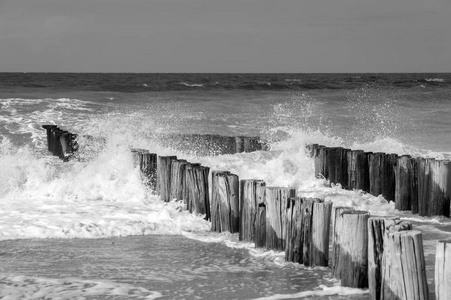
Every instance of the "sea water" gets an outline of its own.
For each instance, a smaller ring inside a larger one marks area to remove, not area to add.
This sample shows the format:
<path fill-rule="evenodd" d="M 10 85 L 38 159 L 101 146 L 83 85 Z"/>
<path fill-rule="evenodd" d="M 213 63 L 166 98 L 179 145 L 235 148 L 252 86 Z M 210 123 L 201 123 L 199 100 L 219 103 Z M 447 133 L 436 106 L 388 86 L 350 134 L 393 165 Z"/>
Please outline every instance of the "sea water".
<path fill-rule="evenodd" d="M 343 288 L 330 274 L 328 268 L 306 268 L 301 265 L 284 262 L 283 253 L 256 249 L 252 243 L 239 242 L 236 234 L 210 233 L 210 224 L 200 216 L 188 214 L 181 201 L 162 202 L 142 185 L 139 171 L 133 166 L 130 148 L 143 148 L 162 155 L 174 155 L 209 167 L 213 170 L 226 170 L 239 175 L 240 179 L 263 179 L 269 185 L 295 188 L 300 196 L 320 197 L 339 205 L 351 206 L 378 215 L 394 215 L 414 222 L 414 227 L 423 232 L 429 286 L 433 293 L 433 265 L 435 257 L 435 239 L 450 238 L 450 220 L 445 217 L 423 217 L 395 210 L 393 202 L 358 191 L 347 191 L 322 179 L 315 178 L 313 160 L 305 153 L 305 144 L 314 143 L 373 151 L 446 159 L 451 157 L 451 74 L 30 74 L 6 73 L 0 76 L 0 297 L 6 299 L 151 299 L 155 298 L 170 299 L 291 299 L 304 298 L 327 299 L 366 299 L 368 290 Z M 155 134 L 169 132 L 260 136 L 270 144 L 270 151 L 217 156 L 197 156 L 161 146 Z M 80 152 L 78 159 L 64 163 L 46 151 L 46 137 L 42 124 L 55 124 L 79 135 Z M 91 143 L 82 134 L 105 138 L 105 143 Z"/>

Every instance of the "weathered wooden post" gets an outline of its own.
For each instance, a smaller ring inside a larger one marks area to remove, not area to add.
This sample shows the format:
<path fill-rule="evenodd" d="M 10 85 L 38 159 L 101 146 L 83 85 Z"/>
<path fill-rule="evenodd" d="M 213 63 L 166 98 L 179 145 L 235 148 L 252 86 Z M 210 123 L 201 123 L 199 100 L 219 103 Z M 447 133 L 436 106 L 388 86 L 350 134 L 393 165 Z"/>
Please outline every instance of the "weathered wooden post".
<path fill-rule="evenodd" d="M 332 204 L 331 202 L 314 201 L 313 206 L 312 231 L 311 251 L 309 266 L 328 266 L 329 254 L 329 243 L 330 223 Z"/>
<path fill-rule="evenodd" d="M 212 231 L 222 232 L 227 231 L 233 233 L 239 232 L 240 223 L 239 216 L 239 180 L 238 176 L 229 172 L 214 172 L 212 180 L 213 181 L 212 188 Z"/>
<path fill-rule="evenodd" d="M 261 180 L 254 180 L 251 179 L 247 180 L 240 180 L 240 221 L 239 236 L 239 240 L 250 241 L 254 241 L 255 229 L 255 222 L 257 214 L 259 204 L 264 202 L 264 194 L 265 182 Z"/>
<path fill-rule="evenodd" d="M 381 299 L 423 300 L 428 298 L 428 287 L 426 278 L 424 254 L 423 250 L 422 235 L 420 231 L 413 230 L 403 231 L 389 233 L 387 239 L 384 240 L 384 253 L 382 261 L 382 274 Z"/>
<path fill-rule="evenodd" d="M 395 154 L 385 154 L 384 159 L 383 171 L 382 192 L 383 197 L 387 200 L 391 201 L 395 201 L 395 191 L 396 187 L 395 170 L 397 163 L 399 157 Z"/>
<path fill-rule="evenodd" d="M 441 240 L 436 243 L 435 277 L 435 292 L 436 300 L 447 300 L 451 299 L 451 240 Z"/>
<path fill-rule="evenodd" d="M 51 134 L 52 144 L 51 153 L 55 156 L 61 157 L 62 149 L 59 139 L 60 136 L 63 131 L 57 127 L 51 129 Z"/>
<path fill-rule="evenodd" d="M 183 184 L 185 181 L 185 171 L 186 165 L 189 163 L 185 160 L 173 160 L 171 166 L 171 199 L 183 200 L 184 195 L 183 194 Z"/>
<path fill-rule="evenodd" d="M 204 214 L 206 220 L 211 220 L 210 209 L 209 186 L 208 182 L 209 168 L 204 166 L 195 166 L 190 168 L 189 169 L 187 165 L 187 176 L 189 177 L 188 182 L 192 185 L 188 188 L 189 194 L 189 208 L 191 213 Z"/>
<path fill-rule="evenodd" d="M 431 184 L 432 177 L 431 179 L 430 168 L 429 163 L 431 159 L 418 157 L 417 159 L 418 173 L 418 212 L 420 216 L 428 216 L 429 206 L 429 198 L 432 182 Z"/>
<path fill-rule="evenodd" d="M 154 191 L 155 191 L 156 187 L 157 174 L 157 154 L 147 152 L 142 154 L 141 170 L 146 178 L 145 183 L 148 187 Z"/>
<path fill-rule="evenodd" d="M 341 184 L 343 188 L 347 188 L 348 183 L 347 158 L 347 152 L 351 150 L 340 147 L 333 147 L 331 148 L 326 148 L 326 167 L 327 171 L 326 172 L 328 176 L 327 179 L 332 183 L 337 183 Z"/>
<path fill-rule="evenodd" d="M 255 243 L 255 247 L 258 248 L 262 248 L 266 247 L 266 207 L 265 203 L 260 203 L 258 206 L 257 214 L 255 222 L 255 238 L 254 236 Z"/>
<path fill-rule="evenodd" d="M 250 152 L 261 150 L 262 150 L 262 145 L 259 141 L 259 137 L 238 136 L 235 139 L 236 148 L 235 153 Z"/>
<path fill-rule="evenodd" d="M 410 223 L 402 221 L 395 217 L 370 217 L 368 221 L 368 275 L 370 299 L 381 299 L 382 273 L 382 262 L 384 251 L 385 240 L 390 232 L 393 232 L 407 230 L 411 230 L 412 226 Z"/>
<path fill-rule="evenodd" d="M 368 212 L 362 211 L 345 211 L 336 216 L 336 222 L 335 235 L 340 236 L 336 239 L 335 252 L 335 265 L 333 270 L 333 274 L 336 278 L 341 279 L 341 285 L 347 287 L 365 288 L 368 287 L 368 220 L 369 216 Z"/>
<path fill-rule="evenodd" d="M 288 204 L 288 198 L 295 196 L 295 190 L 290 190 L 289 188 L 271 187 L 267 187 L 265 191 L 266 215 L 266 245 L 267 249 L 285 251 L 285 232 L 286 228 L 285 223 Z"/>
<path fill-rule="evenodd" d="M 46 130 L 47 142 L 47 149 L 50 151 L 52 151 L 53 147 L 53 141 L 52 134 L 52 130 L 57 128 L 57 126 L 55 125 L 42 125 L 42 127 Z"/>
<path fill-rule="evenodd" d="M 402 156 L 398 157 L 398 161 L 395 170 L 396 186 L 395 191 L 395 208 L 399 210 L 412 210 L 412 202 L 417 199 L 417 193 L 415 175 L 415 166 L 411 157 L 407 155 Z"/>
<path fill-rule="evenodd" d="M 417 214 L 419 212 L 418 195 L 418 164 L 416 159 L 415 158 L 411 158 L 410 163 L 410 168 L 411 166 L 410 173 L 410 185 L 411 205 L 411 210 L 413 214 Z"/>
<path fill-rule="evenodd" d="M 369 191 L 372 195 L 377 197 L 383 193 L 384 168 L 384 163 L 385 153 L 371 153 L 368 155 L 369 171 L 370 191 Z"/>
<path fill-rule="evenodd" d="M 430 174 L 431 178 L 430 197 L 430 201 L 428 207 L 428 216 L 442 215 L 449 217 L 450 215 L 450 208 L 451 186 L 451 164 L 449 161 L 439 160 L 430 160 Z"/>
<path fill-rule="evenodd" d="M 288 207 L 286 217 L 287 218 L 286 225 L 286 236 L 285 259 L 287 261 L 301 263 L 303 263 L 303 241 L 304 243 L 303 234 L 302 211 L 304 200 L 303 198 L 293 197 L 288 198 Z"/>
<path fill-rule="evenodd" d="M 326 161 L 326 157 L 327 147 L 322 145 L 320 145 L 316 148 L 315 157 L 314 155 L 315 169 L 315 175 L 318 179 L 322 177 L 327 178 L 328 174 L 327 175 Z"/>
<path fill-rule="evenodd" d="M 191 197 L 192 193 L 191 189 L 194 187 L 193 179 L 194 181 L 193 168 L 200 166 L 200 164 L 187 163 L 185 166 L 184 175 L 184 179 L 182 191 L 183 195 L 183 199 L 188 209 L 191 213 L 193 210 Z"/>
<path fill-rule="evenodd" d="M 157 167 L 157 193 L 159 193 L 161 200 L 167 202 L 171 201 L 171 176 L 172 162 L 178 158 L 175 156 L 158 156 Z"/>
<path fill-rule="evenodd" d="M 309 157 L 313 158 L 315 154 L 316 148 L 320 145 L 318 144 L 308 144 L 306 145 L 305 146 L 306 153 Z"/>
<path fill-rule="evenodd" d="M 362 150 L 352 150 L 347 152 L 348 164 L 348 187 L 351 189 L 360 189 L 364 191 L 369 192 L 369 177 L 368 154 Z"/>
<path fill-rule="evenodd" d="M 331 269 L 332 267 L 332 272 L 333 274 L 337 264 L 335 263 L 338 261 L 338 257 L 340 252 L 338 246 L 341 243 L 337 240 L 340 238 L 340 234 L 336 232 L 336 228 L 341 228 L 341 222 L 344 218 L 341 218 L 341 214 L 346 211 L 352 211 L 355 209 L 351 207 L 344 207 L 338 206 L 332 208 L 331 219 L 332 233 L 331 231 L 332 241 L 332 264 Z"/>

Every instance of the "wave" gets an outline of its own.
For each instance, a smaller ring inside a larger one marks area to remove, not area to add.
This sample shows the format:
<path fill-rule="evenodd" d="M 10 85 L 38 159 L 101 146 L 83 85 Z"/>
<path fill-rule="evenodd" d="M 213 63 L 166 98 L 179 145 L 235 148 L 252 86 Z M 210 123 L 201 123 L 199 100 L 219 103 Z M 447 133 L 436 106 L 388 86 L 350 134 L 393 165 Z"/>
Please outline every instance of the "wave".
<path fill-rule="evenodd" d="M 370 292 L 368 290 L 355 288 L 343 287 L 338 285 L 330 287 L 323 285 L 321 285 L 318 290 L 310 291 L 305 291 L 297 293 L 289 294 L 277 294 L 269 296 L 253 299 L 256 300 L 269 300 L 290 299 L 307 298 L 313 297 L 332 296 L 337 295 L 341 296 L 346 295 L 346 296 L 355 295 L 366 295 Z"/>
<path fill-rule="evenodd" d="M 87 74 L 81 73 L 6 73 L 0 75 L 0 87 L 9 88 L 23 88 L 35 90 L 46 90 L 51 89 L 60 90 L 93 91 L 110 91 L 128 93 L 137 93 L 153 91 L 172 91 L 189 90 L 195 87 L 201 87 L 207 90 L 292 90 L 354 89 L 369 85 L 374 87 L 389 88 L 414 88 L 421 82 L 432 86 L 448 87 L 451 81 L 450 75 L 445 73 L 438 75 L 441 77 L 431 77 L 431 74 L 297 74 L 244 74 L 240 75 L 234 74 L 179 74 L 175 73 L 161 74 L 126 74 L 104 73 L 100 74 L 92 73 Z"/>
<path fill-rule="evenodd" d="M 202 87 L 205 85 L 201 84 L 189 84 L 185 82 L 181 82 L 180 84 L 188 87 Z"/>
<path fill-rule="evenodd" d="M 444 83 L 445 81 L 444 79 L 440 78 L 425 78 L 424 80 L 427 82 L 437 82 Z"/>

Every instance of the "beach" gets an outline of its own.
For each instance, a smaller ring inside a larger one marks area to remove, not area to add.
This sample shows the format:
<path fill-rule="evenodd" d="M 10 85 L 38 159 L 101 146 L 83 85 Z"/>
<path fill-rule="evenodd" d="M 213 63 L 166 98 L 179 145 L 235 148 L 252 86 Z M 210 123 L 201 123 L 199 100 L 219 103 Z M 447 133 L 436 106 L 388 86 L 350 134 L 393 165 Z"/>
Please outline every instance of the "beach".
<path fill-rule="evenodd" d="M 451 122 L 447 116 L 451 111 L 451 74 L 225 74 L 28 74 L 0 75 L 0 169 L 0 299 L 32 299 L 44 294 L 50 299 L 195 299 L 298 299 L 366 299 L 368 290 L 342 288 L 327 268 L 308 268 L 283 261 L 283 253 L 254 248 L 252 243 L 239 242 L 236 234 L 210 232 L 210 222 L 188 212 L 181 201 L 163 202 L 142 184 L 139 170 L 133 166 L 131 148 L 139 148 L 163 155 L 173 155 L 218 170 L 229 171 L 244 179 L 262 179 L 269 185 L 294 188 L 299 196 L 322 198 L 336 206 L 348 206 L 382 216 L 396 216 L 413 223 L 423 233 L 429 288 L 433 294 L 433 268 L 436 239 L 450 239 L 450 219 L 442 216 L 421 217 L 408 211 L 397 211 L 393 202 L 358 190 L 346 190 L 315 177 L 313 159 L 306 153 L 305 146 L 313 143 L 379 152 L 445 159 L 451 158 Z M 216 156 L 180 152 L 167 146 L 157 136 L 168 133 L 260 136 L 269 144 L 269 150 Z M 80 135 L 78 158 L 65 163 L 48 153 L 44 124 L 54 124 Z M 99 137 L 105 142 L 90 143 L 83 135 Z"/>

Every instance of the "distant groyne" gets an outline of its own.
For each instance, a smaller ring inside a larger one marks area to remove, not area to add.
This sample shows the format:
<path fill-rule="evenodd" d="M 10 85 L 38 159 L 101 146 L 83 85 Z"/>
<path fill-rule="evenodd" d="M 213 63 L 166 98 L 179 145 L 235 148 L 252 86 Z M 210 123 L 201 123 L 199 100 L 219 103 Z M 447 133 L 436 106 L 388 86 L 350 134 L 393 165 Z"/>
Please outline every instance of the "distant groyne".
<path fill-rule="evenodd" d="M 343 287 L 369 288 L 370 299 L 428 299 L 429 295 L 426 277 L 422 233 L 412 229 L 412 225 L 395 217 L 371 216 L 367 211 L 357 211 L 350 207 L 336 207 L 322 199 L 297 197 L 296 190 L 286 187 L 272 187 L 258 179 L 244 179 L 226 170 L 216 170 L 172 156 L 161 156 L 144 149 L 131 149 L 134 164 L 140 171 L 144 184 L 163 201 L 179 200 L 184 202 L 190 212 L 203 215 L 211 222 L 211 231 L 238 233 L 240 240 L 254 242 L 256 247 L 284 251 L 286 261 L 301 263 L 307 266 L 329 266 L 333 276 L 341 281 Z M 336 147 L 328 147 L 314 144 L 306 146 L 306 151 L 314 161 L 316 174 L 347 189 L 358 189 L 394 201 L 397 209 L 417 212 L 421 215 L 449 215 L 450 162 L 401 156 L 395 154 L 373 153 Z M 180 147 L 187 149 L 194 145 L 203 153 L 227 154 L 265 150 L 264 144 L 255 137 L 227 137 L 204 135 L 184 135 L 177 139 Z M 435 276 L 436 299 L 450 299 L 451 241 L 437 241 Z M 77 151 L 76 136 L 53 125 L 45 125 L 49 152 L 67 161 Z M 330 252 L 329 242 L 333 243 Z"/>

